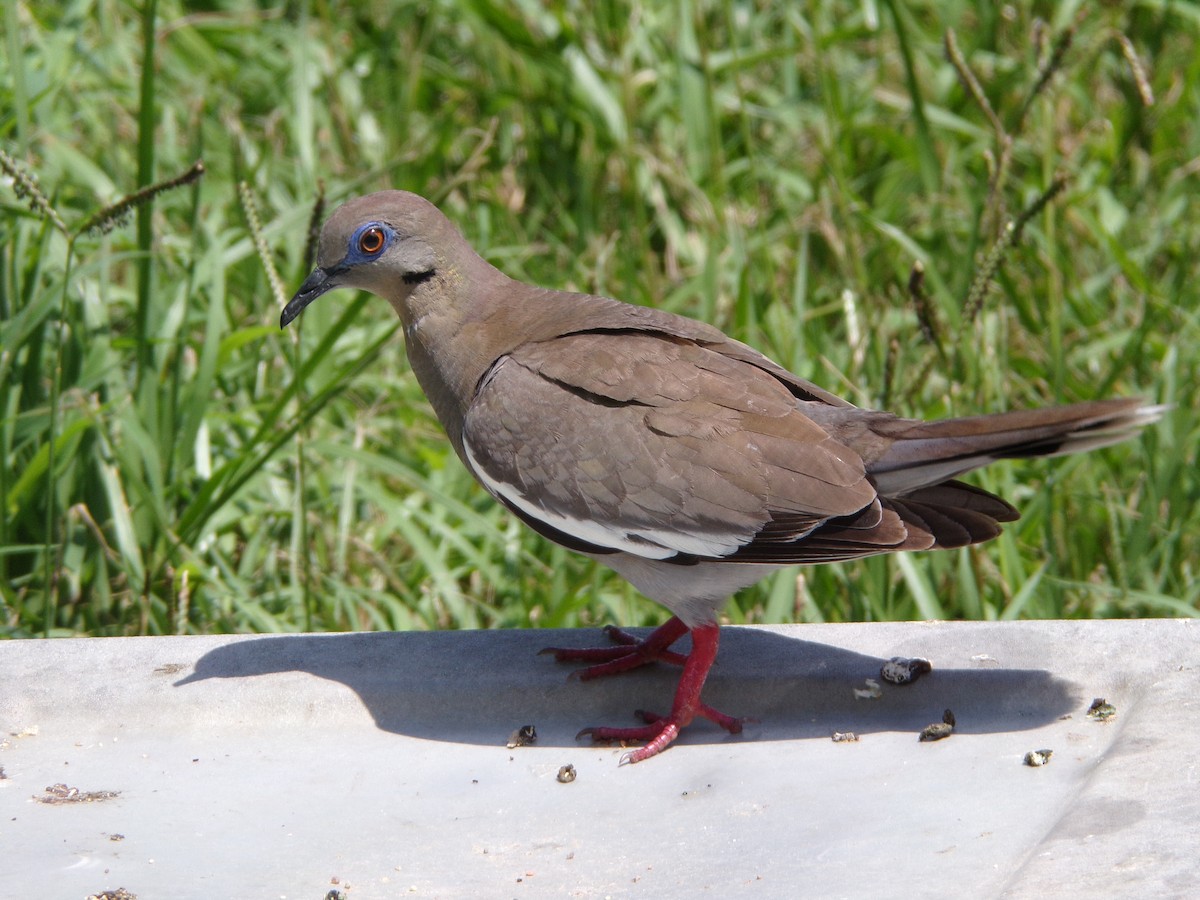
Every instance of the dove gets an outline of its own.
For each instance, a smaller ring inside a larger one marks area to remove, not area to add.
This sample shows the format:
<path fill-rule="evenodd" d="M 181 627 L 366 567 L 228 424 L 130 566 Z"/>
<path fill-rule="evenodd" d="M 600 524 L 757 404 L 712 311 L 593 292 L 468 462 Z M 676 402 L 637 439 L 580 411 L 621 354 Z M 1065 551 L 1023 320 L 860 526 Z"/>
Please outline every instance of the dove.
<path fill-rule="evenodd" d="M 719 646 L 719 612 L 732 594 L 784 566 L 818 564 L 899 551 L 958 548 L 990 540 L 1020 514 L 1005 500 L 960 480 L 961 475 L 1001 459 L 1054 456 L 1098 448 L 1129 438 L 1164 410 L 1129 397 L 928 422 L 859 407 L 790 372 L 764 355 L 703 322 L 601 296 L 541 288 L 512 279 L 481 257 L 438 207 L 416 194 L 394 189 L 350 199 L 332 214 L 321 231 L 315 268 L 281 312 L 281 329 L 322 295 L 340 288 L 365 290 L 388 301 L 400 318 L 410 365 L 462 464 L 494 498 L 536 533 L 610 567 L 673 615 L 643 640 L 609 627 L 609 647 L 549 649 L 559 660 L 584 662 L 583 679 L 615 674 L 660 660 L 683 668 L 669 713 L 640 713 L 643 725 L 585 727 L 579 737 L 643 744 L 622 757 L 622 763 L 637 763 L 661 752 L 698 716 L 738 734 L 745 723 L 702 702 L 703 688 Z M 670 649 L 690 634 L 690 650 Z"/>

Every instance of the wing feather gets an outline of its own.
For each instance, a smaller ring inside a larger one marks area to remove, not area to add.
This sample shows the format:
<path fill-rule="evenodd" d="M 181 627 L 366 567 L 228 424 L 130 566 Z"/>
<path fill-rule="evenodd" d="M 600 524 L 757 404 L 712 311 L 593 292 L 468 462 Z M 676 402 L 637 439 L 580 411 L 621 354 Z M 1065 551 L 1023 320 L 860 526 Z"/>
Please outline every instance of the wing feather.
<path fill-rule="evenodd" d="M 523 517 L 592 547 L 633 553 L 650 559 L 730 557 L 762 536 L 765 544 L 778 544 L 808 533 L 830 519 L 852 515 L 876 502 L 861 459 L 798 410 L 794 394 L 767 371 L 693 342 L 643 334 L 602 332 L 570 335 L 521 347 L 498 362 L 484 380 L 465 418 L 463 440 L 468 463 L 489 490 Z"/>

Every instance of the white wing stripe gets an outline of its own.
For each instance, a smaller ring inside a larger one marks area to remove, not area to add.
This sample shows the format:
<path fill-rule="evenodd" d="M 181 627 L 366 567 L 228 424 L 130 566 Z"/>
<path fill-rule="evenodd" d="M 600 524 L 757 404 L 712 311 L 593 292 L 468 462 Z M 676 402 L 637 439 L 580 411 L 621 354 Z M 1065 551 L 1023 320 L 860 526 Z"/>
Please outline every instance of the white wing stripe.
<path fill-rule="evenodd" d="M 488 491 L 515 507 L 525 514 L 557 530 L 591 544 L 625 552 L 647 559 L 665 559 L 681 553 L 710 557 L 721 557 L 735 552 L 741 544 L 728 538 L 722 539 L 717 536 L 688 535 L 672 531 L 659 531 L 651 528 L 617 529 L 595 520 L 587 520 L 545 509 L 520 492 L 515 486 L 497 480 L 490 476 L 479 463 L 472 450 L 468 437 L 464 433 L 463 446 L 471 471 Z"/>

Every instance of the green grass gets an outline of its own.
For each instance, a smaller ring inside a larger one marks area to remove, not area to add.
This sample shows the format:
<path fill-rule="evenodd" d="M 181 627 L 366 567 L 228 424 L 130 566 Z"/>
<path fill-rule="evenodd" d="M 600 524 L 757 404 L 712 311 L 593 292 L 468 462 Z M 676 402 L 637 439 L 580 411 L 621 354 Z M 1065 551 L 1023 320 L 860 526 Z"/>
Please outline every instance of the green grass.
<path fill-rule="evenodd" d="M 1138 441 L 1076 459 L 996 465 L 976 480 L 1019 505 L 1024 517 L 987 547 L 780 572 L 730 605 L 730 621 L 1198 615 L 1200 307 L 1200 18 L 1188 4 L 790 3 L 703 2 L 579 5 L 453 0 L 413 3 L 183 6 L 163 3 L 6 4 L 0 71 L 0 146 L 7 155 L 0 209 L 0 636 L 653 623 L 665 615 L 604 569 L 536 538 L 497 507 L 458 465 L 407 368 L 392 312 L 373 297 L 332 294 L 285 334 L 276 328 L 281 301 L 305 276 L 313 204 L 386 187 L 414 189 L 439 202 L 481 252 L 511 275 L 548 286 L 600 292 L 708 320 L 855 403 L 928 418 L 1135 393 L 1175 408 Z M 123 197 L 181 174 L 202 157 L 203 179 L 157 192 L 109 231 L 83 228 Z M 1016 245 L 988 256 L 1022 211 L 1030 211 Z M 46 204 L 18 196 L 16 177 L 36 177 Z M 923 303 L 907 287 L 914 261 L 925 266 Z M 949 28 L 956 34 L 961 74 L 946 54 Z M 1037 208 L 1061 175 L 1064 190 Z"/>

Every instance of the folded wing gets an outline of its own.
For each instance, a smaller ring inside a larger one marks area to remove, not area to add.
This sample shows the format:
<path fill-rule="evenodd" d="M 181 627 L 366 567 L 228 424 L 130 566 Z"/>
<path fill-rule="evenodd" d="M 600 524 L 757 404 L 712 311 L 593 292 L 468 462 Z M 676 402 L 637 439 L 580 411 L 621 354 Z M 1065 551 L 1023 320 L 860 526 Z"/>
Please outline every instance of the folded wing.
<path fill-rule="evenodd" d="M 953 481 L 901 499 L 880 498 L 860 456 L 803 412 L 790 388 L 763 368 L 689 340 L 633 331 L 592 331 L 525 345 L 497 362 L 482 381 L 464 422 L 464 448 L 468 463 L 488 489 L 533 528 L 568 547 L 595 553 L 618 552 L 683 563 L 712 559 L 772 564 L 822 562 L 897 550 L 962 545 L 995 536 L 999 522 L 1016 517 L 1011 507 L 982 491 Z"/>

